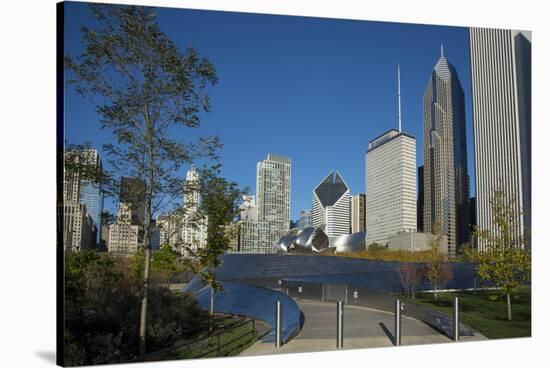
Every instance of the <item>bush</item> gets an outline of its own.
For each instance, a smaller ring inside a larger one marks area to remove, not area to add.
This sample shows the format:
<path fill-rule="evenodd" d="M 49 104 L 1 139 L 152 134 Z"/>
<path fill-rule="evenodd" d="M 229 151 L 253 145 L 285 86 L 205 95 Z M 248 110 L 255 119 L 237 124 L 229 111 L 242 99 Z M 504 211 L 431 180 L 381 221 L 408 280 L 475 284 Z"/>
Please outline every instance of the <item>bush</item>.
<path fill-rule="evenodd" d="M 107 254 L 100 254 L 93 251 L 84 251 L 77 253 L 68 251 L 65 260 L 65 365 L 76 365 L 118 363 L 129 361 L 137 356 L 138 352 L 141 299 L 141 280 L 132 272 L 131 263 L 124 259 L 116 259 Z M 204 327 L 199 321 L 208 319 L 197 305 L 192 295 L 180 293 L 176 294 L 157 284 L 152 284 L 149 289 L 148 344 L 150 351 L 171 345 L 177 340 L 187 337 Z"/>

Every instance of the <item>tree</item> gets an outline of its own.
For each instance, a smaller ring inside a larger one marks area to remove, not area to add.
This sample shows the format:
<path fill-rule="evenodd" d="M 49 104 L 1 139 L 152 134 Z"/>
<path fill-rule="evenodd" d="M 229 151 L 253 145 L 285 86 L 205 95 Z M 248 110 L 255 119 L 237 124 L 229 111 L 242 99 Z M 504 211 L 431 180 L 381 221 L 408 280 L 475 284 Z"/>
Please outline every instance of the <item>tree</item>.
<path fill-rule="evenodd" d="M 200 111 L 209 111 L 210 105 L 209 97 L 204 91 L 206 87 L 217 82 L 215 68 L 207 59 L 201 58 L 197 50 L 192 47 L 182 51 L 161 31 L 157 23 L 154 9 L 149 7 L 90 4 L 90 12 L 97 24 L 96 28 L 81 27 L 84 52 L 79 57 L 65 56 L 65 67 L 69 76 L 67 83 L 75 88 L 76 92 L 92 100 L 101 119 L 101 128 L 111 130 L 118 144 L 104 144 L 104 151 L 108 154 L 111 175 L 123 175 L 134 176 L 142 180 L 146 186 L 136 194 L 138 202 L 144 204 L 143 242 L 145 259 L 142 290 L 139 340 L 140 354 L 146 354 L 146 333 L 149 280 L 151 260 L 151 216 L 181 196 L 183 184 L 179 172 L 182 165 L 188 164 L 201 157 L 216 158 L 220 143 L 218 137 L 204 137 L 193 143 L 184 142 L 182 128 L 196 128 L 200 124 Z"/>
<path fill-rule="evenodd" d="M 444 287 L 447 282 L 454 276 L 450 267 L 446 262 L 444 253 L 441 250 L 441 246 L 443 239 L 443 231 L 441 225 L 436 222 L 432 228 L 432 235 L 429 241 L 428 261 L 426 263 L 425 276 L 431 284 L 434 292 L 434 298 L 438 299 L 438 290 Z"/>
<path fill-rule="evenodd" d="M 381 244 L 374 242 L 372 242 L 368 247 L 368 251 L 371 252 L 375 253 L 377 252 L 386 251 L 387 249 L 387 247 Z"/>
<path fill-rule="evenodd" d="M 229 248 L 230 241 L 235 235 L 232 229 L 232 225 L 239 213 L 240 201 L 245 192 L 239 188 L 237 182 L 231 182 L 221 176 L 221 165 L 214 165 L 213 167 L 200 169 L 200 179 L 197 185 L 201 195 L 201 202 L 193 223 L 199 226 L 207 218 L 207 234 L 206 247 L 199 247 L 195 250 L 188 246 L 187 251 L 198 261 L 194 263 L 195 270 L 200 276 L 203 282 L 211 287 L 212 292 L 221 289 L 221 285 L 216 281 L 215 269 L 221 264 L 221 257 Z M 198 189 L 188 185 L 185 191 L 194 192 Z"/>
<path fill-rule="evenodd" d="M 140 317 L 139 292 L 142 281 L 134 276 L 126 258 L 120 257 L 113 257 L 108 253 L 102 253 L 86 250 L 78 252 L 68 251 L 65 258 L 65 273 L 66 286 L 64 335 L 65 339 L 65 365 L 85 365 L 129 362 L 138 356 L 139 321 Z M 148 345 L 154 350 L 173 345 L 176 341 L 193 336 L 207 327 L 208 319 L 204 312 L 199 308 L 192 294 L 184 293 L 174 293 L 166 288 L 152 284 L 150 290 L 152 299 L 156 303 L 151 303 L 149 312 Z"/>
<path fill-rule="evenodd" d="M 400 265 L 398 269 L 398 273 L 402 284 L 406 293 L 408 293 L 414 300 L 416 287 L 421 283 L 425 275 L 425 267 L 416 263 L 408 262 Z"/>
<path fill-rule="evenodd" d="M 516 210 L 515 199 L 508 197 L 504 191 L 497 189 L 494 193 L 491 202 L 493 229 L 487 229 L 475 228 L 474 235 L 478 240 L 478 244 L 482 244 L 483 248 L 481 251 L 470 251 L 470 258 L 477 263 L 477 272 L 480 278 L 489 282 L 501 290 L 503 296 L 506 296 L 507 306 L 507 319 L 512 320 L 511 296 L 517 292 L 518 288 L 525 285 L 530 279 L 531 273 L 531 255 L 529 250 L 528 229 L 520 229 L 520 222 L 521 212 Z"/>

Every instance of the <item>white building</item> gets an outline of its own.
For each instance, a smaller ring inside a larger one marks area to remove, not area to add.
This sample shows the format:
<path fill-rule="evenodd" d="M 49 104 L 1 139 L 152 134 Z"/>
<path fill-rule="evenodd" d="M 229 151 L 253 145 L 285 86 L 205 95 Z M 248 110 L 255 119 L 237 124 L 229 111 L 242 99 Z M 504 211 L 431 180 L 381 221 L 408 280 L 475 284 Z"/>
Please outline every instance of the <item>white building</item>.
<path fill-rule="evenodd" d="M 350 201 L 349 188 L 339 173 L 332 172 L 313 190 L 312 207 L 312 223 L 313 227 L 322 227 L 329 238 L 329 240 L 341 235 L 350 233 Z"/>
<path fill-rule="evenodd" d="M 276 251 L 270 238 L 270 234 L 272 233 L 269 222 L 244 219 L 238 222 L 239 226 L 238 245 L 237 250 L 241 253 L 249 253 L 262 254 L 273 253 Z"/>
<path fill-rule="evenodd" d="M 183 255 L 191 255 L 199 249 L 206 247 L 207 237 L 208 218 L 199 211 L 201 199 L 200 194 L 200 182 L 198 173 L 193 166 L 186 174 L 184 202 L 184 212 L 182 222 L 182 231 L 181 236 L 182 244 L 181 251 Z"/>
<path fill-rule="evenodd" d="M 123 256 L 125 257 L 133 255 L 137 250 L 139 243 L 139 238 L 140 226 L 138 225 L 132 224 L 132 212 L 128 203 L 121 202 L 119 206 L 119 210 L 117 215 L 117 219 L 115 223 L 109 226 L 109 232 L 108 251 L 116 256 Z"/>
<path fill-rule="evenodd" d="M 269 222 L 269 233 L 267 242 L 274 246 L 281 236 L 282 236 L 288 231 L 290 226 L 291 162 L 290 158 L 275 155 L 269 153 L 266 160 L 261 161 L 257 163 L 256 192 L 258 222 Z"/>
<path fill-rule="evenodd" d="M 246 220 L 257 221 L 258 215 L 257 208 L 255 202 L 255 195 L 242 195 L 242 203 L 239 209 L 239 220 Z"/>
<path fill-rule="evenodd" d="M 368 143 L 368 149 L 366 153 L 366 214 L 367 246 L 374 242 L 384 245 L 388 244 L 388 237 L 401 231 L 416 231 L 417 224 L 416 201 L 416 139 L 412 136 L 392 129 Z"/>
<path fill-rule="evenodd" d="M 516 226 L 518 236 L 522 235 L 524 227 L 531 227 L 531 33 L 508 30 L 481 28 L 470 28 L 470 42 L 474 135 L 476 211 L 477 226 L 482 229 L 496 231 L 497 227 L 493 224 L 491 202 L 495 190 L 502 190 L 508 197 L 509 201 L 514 201 L 513 207 L 517 213 L 524 212 Z M 484 244 L 480 243 L 479 248 L 484 250 Z"/>

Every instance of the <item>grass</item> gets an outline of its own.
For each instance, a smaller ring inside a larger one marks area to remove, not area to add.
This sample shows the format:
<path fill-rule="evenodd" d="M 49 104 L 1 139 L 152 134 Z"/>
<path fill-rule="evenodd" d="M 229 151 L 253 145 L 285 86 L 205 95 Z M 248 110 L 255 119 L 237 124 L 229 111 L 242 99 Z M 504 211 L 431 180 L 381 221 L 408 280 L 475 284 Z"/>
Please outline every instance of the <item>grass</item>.
<path fill-rule="evenodd" d="M 522 288 L 512 300 L 512 321 L 507 321 L 507 315 L 506 298 L 500 295 L 498 291 L 459 292 L 455 293 L 440 293 L 437 300 L 434 299 L 432 294 L 417 294 L 415 301 L 428 307 L 448 314 L 452 314 L 452 304 L 455 296 L 459 297 L 460 317 L 462 322 L 471 327 L 477 330 L 487 337 L 492 339 L 522 337 L 527 337 L 531 336 L 531 288 Z M 490 297 L 498 297 L 498 300 L 491 300 Z"/>
<path fill-rule="evenodd" d="M 195 341 L 196 343 L 178 348 L 172 350 L 152 357 L 146 361 L 189 359 L 201 357 L 219 357 L 234 356 L 239 354 L 257 341 L 258 336 L 255 330 L 252 334 L 252 323 L 248 323 L 241 325 L 245 320 L 240 317 L 225 316 L 221 317 L 216 318 L 214 333 L 205 332 L 197 335 L 190 339 L 189 342 Z M 216 331 L 224 331 L 217 335 Z M 220 349 L 218 350 L 218 342 L 219 340 Z M 207 354 L 210 350 L 214 350 Z"/>
<path fill-rule="evenodd" d="M 204 357 L 219 357 L 234 356 L 239 354 L 254 343 L 257 339 L 256 333 L 251 334 L 252 324 L 246 324 L 232 329 L 230 329 L 226 332 L 219 335 L 219 343 L 221 348 L 203 356 Z M 188 359 L 200 356 L 210 350 L 215 349 L 218 345 L 218 336 L 212 336 L 198 346 L 194 346 L 190 348 L 183 348 L 175 350 L 172 357 L 169 359 Z"/>

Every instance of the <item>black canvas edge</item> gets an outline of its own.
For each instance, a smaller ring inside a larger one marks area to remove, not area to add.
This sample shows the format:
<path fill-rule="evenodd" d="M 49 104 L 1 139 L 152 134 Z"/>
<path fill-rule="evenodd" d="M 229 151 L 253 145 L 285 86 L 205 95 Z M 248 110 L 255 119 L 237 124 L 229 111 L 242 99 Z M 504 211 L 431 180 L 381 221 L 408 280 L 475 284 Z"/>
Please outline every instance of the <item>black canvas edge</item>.
<path fill-rule="evenodd" d="M 64 146 L 64 69 L 63 65 L 64 55 L 64 3 L 60 2 L 56 4 L 56 181 L 56 210 L 57 214 L 56 218 L 57 222 L 56 231 L 56 332 L 56 364 L 60 366 L 64 366 L 64 327 L 65 323 L 64 306 L 64 257 L 63 234 L 62 230 L 64 221 L 63 200 L 63 168 Z"/>

